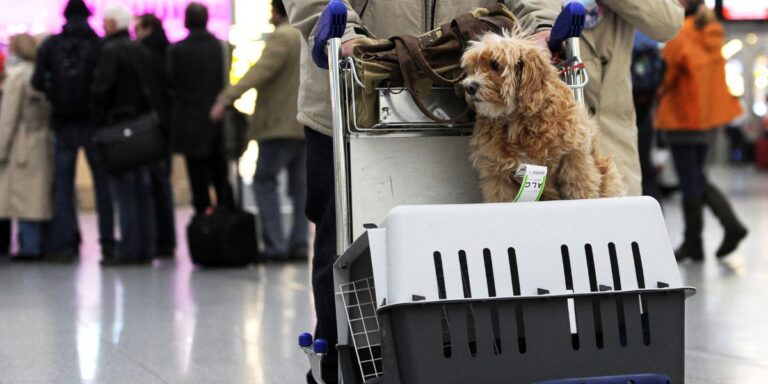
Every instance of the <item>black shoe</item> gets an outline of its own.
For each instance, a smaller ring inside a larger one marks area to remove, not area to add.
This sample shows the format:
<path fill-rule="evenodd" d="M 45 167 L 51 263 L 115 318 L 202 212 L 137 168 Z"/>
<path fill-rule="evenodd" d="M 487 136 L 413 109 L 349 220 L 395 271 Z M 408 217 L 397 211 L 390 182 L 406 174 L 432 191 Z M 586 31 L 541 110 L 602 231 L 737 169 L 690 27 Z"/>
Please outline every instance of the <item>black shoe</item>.
<path fill-rule="evenodd" d="M 174 247 L 157 247 L 154 258 L 157 259 L 173 259 L 175 255 L 175 251 Z"/>
<path fill-rule="evenodd" d="M 10 257 L 10 261 L 15 262 L 33 262 L 42 261 L 44 257 L 40 254 L 19 253 Z"/>
<path fill-rule="evenodd" d="M 285 262 L 290 261 L 290 255 L 285 253 L 265 253 L 262 255 L 262 259 L 268 262 L 276 262 L 281 263 Z"/>
<path fill-rule="evenodd" d="M 289 256 L 290 260 L 295 261 L 299 261 L 303 262 L 308 260 L 309 256 L 308 255 L 308 251 L 305 249 L 300 249 L 298 250 L 293 250 L 291 251 Z"/>
<path fill-rule="evenodd" d="M 150 257 L 139 257 L 141 258 L 134 259 L 134 265 L 151 265 L 153 261 L 154 258 Z"/>
<path fill-rule="evenodd" d="M 683 198 L 683 210 L 685 227 L 683 244 L 675 251 L 675 257 L 677 261 L 682 261 L 688 259 L 695 261 L 703 261 L 704 257 L 703 245 L 701 236 L 703 228 L 702 205 L 702 199 L 689 199 Z"/>
<path fill-rule="evenodd" d="M 747 228 L 741 223 L 728 200 L 714 185 L 707 184 L 703 197 L 703 201 L 711 210 L 721 223 L 725 231 L 725 234 L 722 242 L 716 253 L 717 258 L 722 258 L 732 253 L 746 236 L 748 232 Z"/>
<path fill-rule="evenodd" d="M 66 264 L 74 262 L 78 258 L 78 254 L 73 250 L 64 250 L 60 251 L 54 252 L 45 255 L 44 260 L 48 262 L 55 263 L 59 263 Z"/>
<path fill-rule="evenodd" d="M 678 248 L 674 251 L 676 260 L 680 262 L 687 260 L 690 260 L 695 262 L 699 262 L 704 260 L 704 251 L 701 242 L 696 243 L 684 243 Z"/>
<path fill-rule="evenodd" d="M 131 258 L 111 257 L 113 258 L 105 258 L 100 261 L 100 265 L 107 267 L 127 266 L 136 265 L 137 263 L 137 259 Z"/>
<path fill-rule="evenodd" d="M 116 256 L 116 244 L 102 244 L 101 248 L 102 256 L 102 260 L 115 258 Z"/>
<path fill-rule="evenodd" d="M 720 246 L 716 252 L 717 258 L 723 258 L 728 255 L 735 251 L 741 241 L 745 238 L 748 233 L 748 231 L 744 226 L 732 228 L 726 227 L 725 232 L 724 238 Z"/>

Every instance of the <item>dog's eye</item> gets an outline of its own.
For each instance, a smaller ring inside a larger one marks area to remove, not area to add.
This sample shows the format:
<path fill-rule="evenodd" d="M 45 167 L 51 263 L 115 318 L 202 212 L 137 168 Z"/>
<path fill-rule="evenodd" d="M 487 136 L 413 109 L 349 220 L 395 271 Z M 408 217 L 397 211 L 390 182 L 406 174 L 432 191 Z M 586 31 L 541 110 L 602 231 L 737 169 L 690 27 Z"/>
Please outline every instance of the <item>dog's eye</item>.
<path fill-rule="evenodd" d="M 491 69 L 497 72 L 501 71 L 501 67 L 497 60 L 491 60 L 489 63 Z"/>

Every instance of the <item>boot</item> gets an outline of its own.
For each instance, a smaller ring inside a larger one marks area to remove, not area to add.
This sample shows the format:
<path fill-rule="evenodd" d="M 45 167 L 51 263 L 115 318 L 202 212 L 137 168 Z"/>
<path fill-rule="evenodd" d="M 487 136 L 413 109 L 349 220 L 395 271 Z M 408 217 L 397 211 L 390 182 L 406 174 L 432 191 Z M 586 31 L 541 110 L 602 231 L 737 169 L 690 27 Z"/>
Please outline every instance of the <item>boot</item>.
<path fill-rule="evenodd" d="M 704 257 L 703 245 L 701 236 L 703 227 L 702 204 L 702 199 L 683 199 L 683 206 L 684 220 L 685 226 L 683 243 L 675 252 L 675 256 L 678 262 L 687 259 L 691 259 L 694 261 L 703 261 Z"/>
<path fill-rule="evenodd" d="M 710 184 L 707 184 L 703 197 L 703 201 L 711 210 L 721 223 L 725 232 L 723 240 L 716 253 L 717 258 L 721 258 L 726 256 L 733 252 L 748 233 L 747 229 L 738 219 L 730 204 L 717 188 Z"/>

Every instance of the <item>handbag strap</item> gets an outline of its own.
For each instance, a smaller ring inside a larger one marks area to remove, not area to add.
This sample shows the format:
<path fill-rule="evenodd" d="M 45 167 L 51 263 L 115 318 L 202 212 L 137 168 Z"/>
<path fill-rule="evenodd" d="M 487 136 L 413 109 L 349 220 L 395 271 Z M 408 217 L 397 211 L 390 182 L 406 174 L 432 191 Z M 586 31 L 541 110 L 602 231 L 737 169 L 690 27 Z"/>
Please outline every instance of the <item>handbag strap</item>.
<path fill-rule="evenodd" d="M 400 36 L 393 38 L 396 40 L 401 40 L 408 53 L 408 55 L 404 57 L 398 53 L 398 60 L 412 60 L 421 71 L 434 81 L 438 83 L 443 83 L 449 85 L 454 85 L 459 83 L 464 78 L 463 74 L 458 75 L 456 78 L 450 79 L 441 75 L 434 70 L 431 65 L 426 59 L 421 48 L 417 37 L 405 35 L 407 36 Z"/>
<path fill-rule="evenodd" d="M 479 31 L 486 29 L 485 26 L 490 25 L 490 30 L 495 30 L 496 33 L 500 33 L 505 26 L 493 17 L 486 17 L 478 18 L 469 13 L 465 13 L 460 15 L 451 22 L 451 29 L 453 33 L 460 45 L 462 53 L 467 47 L 468 41 L 476 37 Z M 447 78 L 436 72 L 432 66 L 425 57 L 418 37 L 407 35 L 396 36 L 391 40 L 401 40 L 410 54 L 406 58 L 415 60 L 416 64 L 421 71 L 435 82 L 450 85 L 456 85 L 465 77 L 462 73 L 452 79 Z M 398 54 L 398 60 L 402 60 L 403 55 Z M 501 7 L 497 3 L 495 6 Z"/>
<path fill-rule="evenodd" d="M 222 74 L 223 84 L 225 88 L 230 85 L 230 72 L 232 61 L 231 57 L 231 53 L 229 43 L 223 40 L 220 40 L 220 44 L 222 49 L 222 61 L 223 69 Z"/>
<path fill-rule="evenodd" d="M 466 48 L 466 42 L 472 39 L 476 35 L 478 30 L 480 30 L 482 25 L 479 19 L 470 13 L 465 13 L 458 16 L 450 22 L 455 35 L 461 44 L 462 50 Z"/>
<path fill-rule="evenodd" d="M 446 119 L 438 117 L 431 111 L 426 106 L 420 96 L 416 87 L 416 83 L 418 80 L 418 67 L 415 61 L 410 57 L 410 53 L 402 39 L 395 39 L 394 41 L 400 67 L 406 87 L 410 93 L 413 100 L 416 105 L 423 114 L 436 122 L 444 124 L 451 124 L 456 122 L 468 114 L 470 110 L 469 105 L 462 113 L 455 117 Z"/>

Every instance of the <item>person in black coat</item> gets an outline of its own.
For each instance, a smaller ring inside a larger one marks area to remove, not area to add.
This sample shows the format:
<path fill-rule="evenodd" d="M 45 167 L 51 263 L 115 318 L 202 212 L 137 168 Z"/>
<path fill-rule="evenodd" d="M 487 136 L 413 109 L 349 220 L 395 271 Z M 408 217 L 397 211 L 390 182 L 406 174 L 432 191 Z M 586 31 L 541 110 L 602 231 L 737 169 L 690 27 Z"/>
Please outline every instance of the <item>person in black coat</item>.
<path fill-rule="evenodd" d="M 10 250 L 11 228 L 11 224 L 10 220 L 4 219 L 0 219 L 0 257 L 5 257 L 10 254 Z M 5 64 L 5 58 L 1 51 L 0 54 L 0 100 L 2 97 L 2 86 L 5 76 L 4 70 Z"/>
<path fill-rule="evenodd" d="M 170 180 L 171 172 L 171 155 L 169 151 L 164 158 L 149 166 L 150 186 L 154 209 L 156 237 L 155 244 L 156 249 L 155 257 L 173 257 L 176 245 L 175 222 L 175 209 L 173 191 Z M 161 117 L 161 127 L 167 145 L 170 141 L 170 130 L 169 111 L 170 99 L 166 69 L 166 55 L 170 45 L 162 24 L 161 20 L 152 14 L 146 14 L 138 17 L 135 28 L 137 40 L 152 53 L 152 64 L 159 82 L 159 88 L 162 98 L 162 109 L 158 112 Z"/>
<path fill-rule="evenodd" d="M 229 48 L 227 44 L 219 40 L 206 29 L 208 14 L 206 7 L 197 3 L 190 3 L 186 9 L 185 24 L 189 31 L 189 37 L 171 47 L 169 54 L 169 77 L 173 96 L 172 117 L 172 144 L 175 151 L 185 155 L 193 202 L 196 213 L 201 213 L 212 206 L 209 194 L 209 188 L 212 183 L 216 192 L 216 201 L 219 206 L 234 208 L 234 201 L 232 189 L 228 182 L 227 164 L 223 149 L 221 126 L 211 120 L 208 113 L 216 101 L 228 78 Z"/>
<path fill-rule="evenodd" d="M 78 226 L 74 183 L 77 155 L 80 148 L 84 149 L 93 180 L 96 203 L 101 250 L 104 257 L 113 256 L 115 247 L 113 206 L 107 174 L 91 139 L 94 127 L 91 117 L 93 75 L 100 52 L 100 39 L 87 22 L 91 13 L 82 0 L 70 0 L 64 11 L 66 22 L 61 33 L 46 39 L 39 48 L 34 72 L 31 82 L 33 87 L 47 95 L 52 107 L 51 126 L 55 132 L 54 156 L 55 160 L 54 175 L 54 214 L 44 236 L 46 258 L 51 261 L 64 262 L 72 261 L 78 256 L 80 240 Z"/>
<path fill-rule="evenodd" d="M 107 35 L 96 71 L 93 88 L 94 98 L 94 113 L 99 126 L 103 127 L 133 119 L 150 112 L 160 113 L 163 109 L 163 98 L 157 73 L 153 70 L 152 53 L 145 47 L 138 43 L 131 41 L 128 29 L 132 16 L 126 8 L 118 5 L 108 8 L 105 14 L 105 31 Z M 124 265 L 142 263 L 150 261 L 154 253 L 153 234 L 153 215 L 151 209 L 149 166 L 142 166 L 122 173 L 110 175 L 110 181 L 118 204 L 121 234 L 118 252 L 112 257 L 102 259 L 102 265 Z"/>

